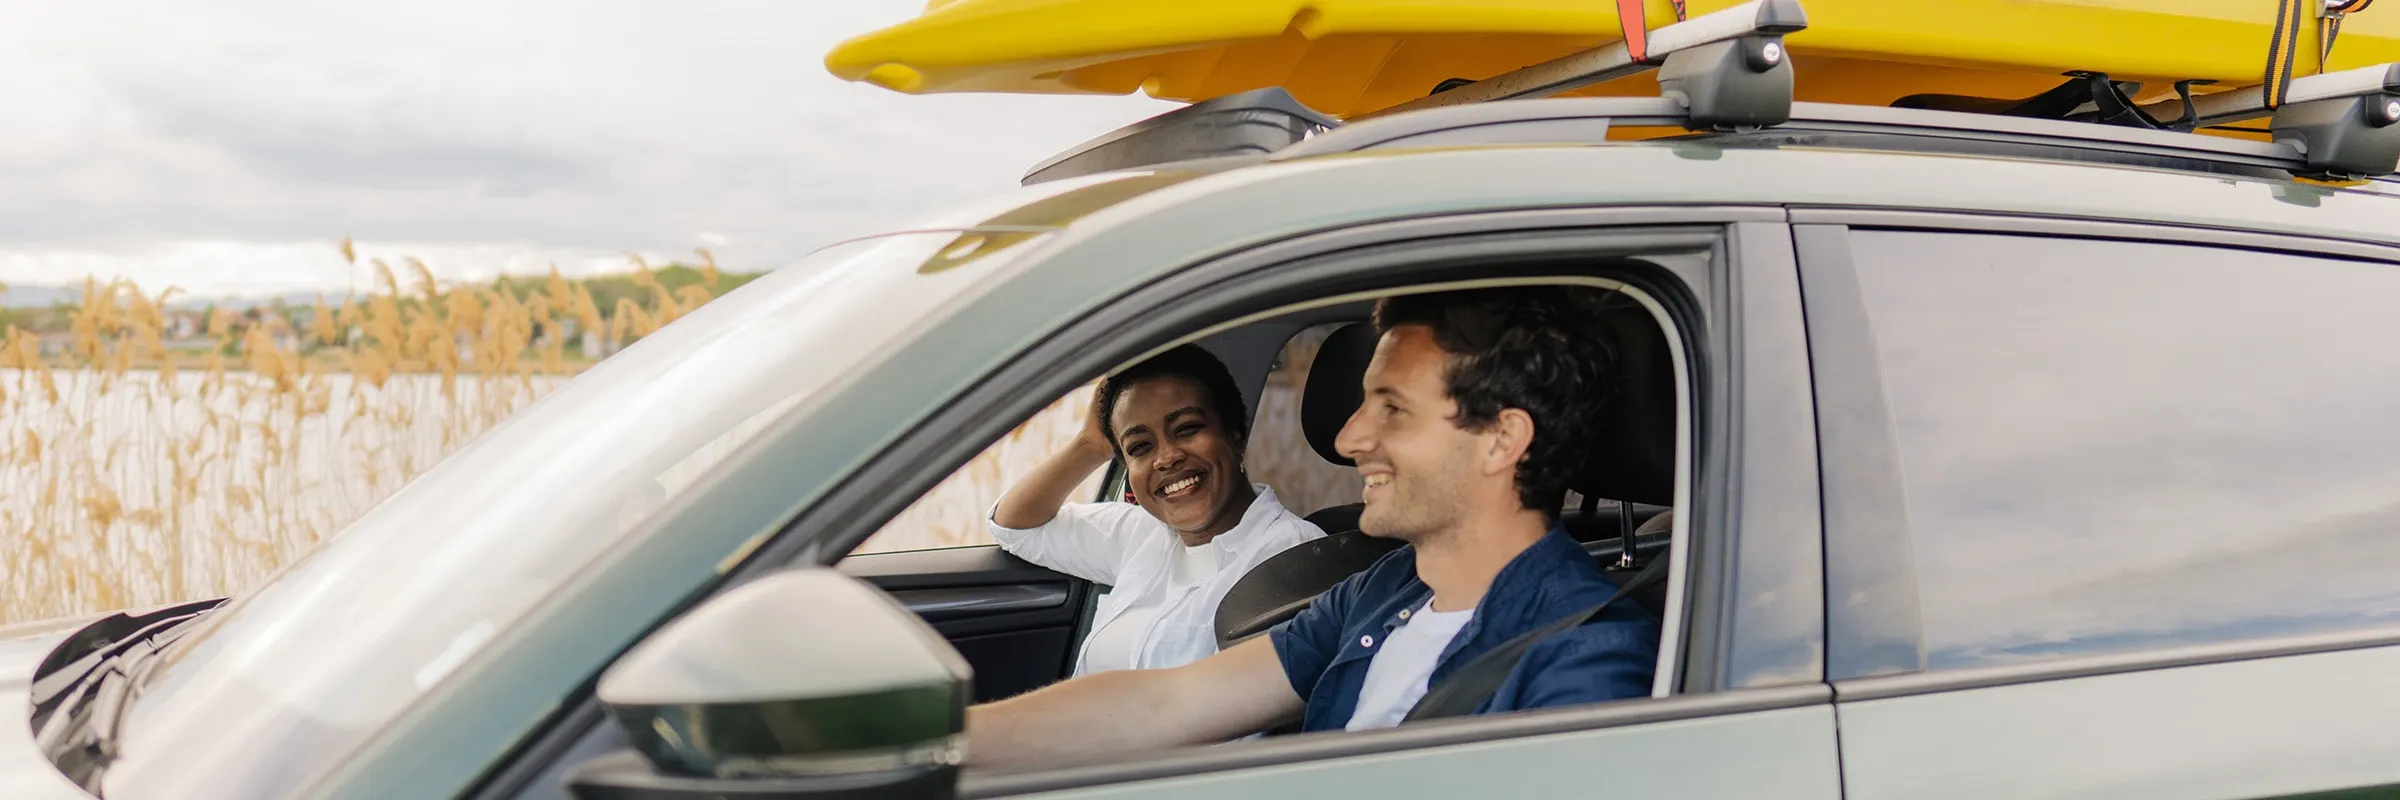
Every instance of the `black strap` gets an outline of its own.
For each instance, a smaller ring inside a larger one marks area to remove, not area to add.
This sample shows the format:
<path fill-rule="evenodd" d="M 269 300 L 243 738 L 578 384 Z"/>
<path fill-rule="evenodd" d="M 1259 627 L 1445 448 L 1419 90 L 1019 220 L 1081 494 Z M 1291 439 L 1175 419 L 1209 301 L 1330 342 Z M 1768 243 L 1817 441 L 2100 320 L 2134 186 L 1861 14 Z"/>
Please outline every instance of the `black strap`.
<path fill-rule="evenodd" d="M 2320 58 L 2317 70 L 2319 74 L 2323 74 L 2330 63 L 2335 43 L 2346 12 L 2330 8 L 2323 15 L 2319 31 L 2319 50 Z"/>
<path fill-rule="evenodd" d="M 1452 673 L 1439 685 L 1427 692 L 1405 717 L 1403 722 L 1469 715 L 1493 696 L 1533 646 L 1550 637 L 1583 625 L 1597 618 L 1614 603 L 1655 583 L 1663 577 L 1670 558 L 1659 558 L 1621 585 L 1615 593 L 1598 605 L 1568 615 L 1547 625 L 1514 638 L 1472 660 Z"/>
<path fill-rule="evenodd" d="M 2319 31 L 2319 46 L 2320 58 L 2317 72 L 2322 75 L 2329 67 L 2334 47 L 2342 25 L 2347 15 L 2366 10 L 2375 0 L 2349 0 L 2343 3 L 2333 4 L 2329 3 L 2322 13 Z"/>
<path fill-rule="evenodd" d="M 2278 0 L 2278 11 L 2267 60 L 2263 86 L 2264 104 L 2270 110 L 2279 108 L 2285 103 L 2292 74 L 2301 21 L 2310 16 L 2305 8 L 2313 0 Z"/>

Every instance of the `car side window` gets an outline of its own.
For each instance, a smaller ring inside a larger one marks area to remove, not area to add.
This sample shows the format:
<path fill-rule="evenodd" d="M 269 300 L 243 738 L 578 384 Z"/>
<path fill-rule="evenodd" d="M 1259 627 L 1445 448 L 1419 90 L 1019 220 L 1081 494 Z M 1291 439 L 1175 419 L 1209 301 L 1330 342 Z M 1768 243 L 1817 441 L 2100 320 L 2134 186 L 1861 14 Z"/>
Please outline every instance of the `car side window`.
<path fill-rule="evenodd" d="M 1993 235 L 1859 231 L 1852 238 L 1856 268 L 1892 418 L 1919 587 L 1926 665 L 1937 670 L 2400 625 L 2400 371 L 2400 266 L 2214 247 Z"/>
<path fill-rule="evenodd" d="M 1303 516 L 1318 509 L 1360 502 L 1364 481 L 1354 467 L 1341 466 L 1325 460 L 1311 447 L 1301 423 L 1301 404 L 1308 378 L 1320 345 L 1343 323 L 1310 326 L 1292 337 L 1280 351 L 1276 368 L 1271 371 L 1257 401 L 1250 444 L 1244 456 L 1253 479 L 1271 486 L 1286 507 Z"/>
<path fill-rule="evenodd" d="M 1005 490 L 1045 458 L 1063 449 L 1077 433 L 1097 389 L 1097 381 L 1059 399 L 986 448 L 854 550 L 852 555 L 988 545 L 993 544 L 985 521 Z M 1355 469 L 1326 462 L 1309 446 L 1300 424 L 1300 400 L 1317 347 L 1338 324 L 1307 327 L 1286 343 L 1257 400 L 1250 446 L 1244 455 L 1255 479 L 1274 488 L 1285 505 L 1299 513 L 1358 501 L 1362 482 Z M 1105 472 L 1096 474 L 1072 497 L 1097 498 Z"/>
<path fill-rule="evenodd" d="M 1060 398 L 1000 438 L 921 497 L 852 551 L 851 555 L 993 545 L 987 524 L 992 509 L 1007 488 L 1046 458 L 1064 449 L 1084 426 L 1097 382 Z M 1107 470 L 1096 471 L 1071 497 L 1096 498 Z"/>

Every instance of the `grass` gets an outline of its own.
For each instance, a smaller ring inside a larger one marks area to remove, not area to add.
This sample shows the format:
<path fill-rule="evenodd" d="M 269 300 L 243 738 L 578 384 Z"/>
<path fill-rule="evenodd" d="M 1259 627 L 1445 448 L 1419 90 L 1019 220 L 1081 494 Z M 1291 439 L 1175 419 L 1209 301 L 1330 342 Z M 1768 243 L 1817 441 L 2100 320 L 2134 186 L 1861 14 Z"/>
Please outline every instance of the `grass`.
<path fill-rule="evenodd" d="M 589 335 L 603 355 L 697 308 L 754 275 L 720 273 L 704 251 L 698 267 L 634 265 L 629 274 L 573 282 L 562 278 L 444 287 L 420 263 L 405 259 L 401 269 L 371 261 L 380 290 L 340 301 L 255 314 L 209 313 L 200 349 L 171 348 L 163 329 L 171 290 L 151 296 L 128 284 L 87 281 L 80 304 L 43 310 L 44 329 L 68 341 L 66 352 L 42 353 L 33 331 L 3 326 L 0 341 L 0 624 L 227 595 L 254 587 L 463 444 L 589 366 L 574 344 Z M 984 515 L 1004 490 L 1078 433 L 1092 397 L 1087 385 L 1025 421 L 908 508 L 856 551 L 873 552 L 989 544 Z M 1325 329 L 1311 329 L 1290 342 L 1259 400 L 1248 463 L 1253 479 L 1273 485 L 1288 508 L 1303 511 L 1357 500 L 1357 473 L 1325 463 L 1306 445 L 1298 420 L 1300 388 Z M 1097 474 L 1076 495 L 1098 491 Z"/>
<path fill-rule="evenodd" d="M 636 258 L 634 272 L 609 282 L 569 281 L 553 272 L 546 280 L 444 287 L 421 261 L 371 262 L 381 290 L 335 302 L 322 300 L 298 315 L 209 313 L 204 332 L 211 346 L 199 352 L 169 348 L 165 310 L 176 290 L 150 295 L 127 283 L 86 280 L 81 301 L 65 313 L 66 351 L 44 354 L 36 334 L 10 325 L 0 341 L 0 485 L 0 624 L 227 594 L 251 587 L 460 446 L 590 364 L 568 345 L 589 335 L 608 353 L 705 304 L 732 285 L 703 250 L 699 268 L 670 268 L 671 283 Z"/>

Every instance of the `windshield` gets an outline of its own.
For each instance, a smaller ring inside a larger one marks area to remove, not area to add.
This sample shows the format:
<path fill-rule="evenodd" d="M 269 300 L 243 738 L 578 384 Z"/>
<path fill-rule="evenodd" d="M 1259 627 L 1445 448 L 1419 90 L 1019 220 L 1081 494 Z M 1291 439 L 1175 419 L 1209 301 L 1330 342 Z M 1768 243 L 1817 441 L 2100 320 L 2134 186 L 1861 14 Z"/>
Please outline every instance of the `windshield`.
<path fill-rule="evenodd" d="M 131 709 L 119 751 L 128 755 L 104 776 L 106 795 L 120 798 L 267 797 L 294 790 L 391 719 L 528 609 L 758 431 L 951 303 L 959 302 L 1047 235 L 1016 232 L 1006 236 L 921 232 L 837 244 L 740 288 L 608 359 L 447 459 L 258 591 L 207 617 L 164 660 Z"/>

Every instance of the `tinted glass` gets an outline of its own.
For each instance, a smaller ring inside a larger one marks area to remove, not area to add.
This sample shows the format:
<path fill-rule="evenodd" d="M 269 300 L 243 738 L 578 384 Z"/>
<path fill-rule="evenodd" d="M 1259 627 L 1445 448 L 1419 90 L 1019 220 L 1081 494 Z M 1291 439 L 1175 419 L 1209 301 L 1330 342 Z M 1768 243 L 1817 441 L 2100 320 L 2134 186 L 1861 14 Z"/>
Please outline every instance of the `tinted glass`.
<path fill-rule="evenodd" d="M 755 434 L 824 390 L 860 361 L 901 339 L 953 301 L 984 289 L 1033 243 L 1009 247 L 960 267 L 927 272 L 924 265 L 961 253 L 962 234 L 921 232 L 833 245 L 727 294 L 615 355 L 457 452 L 254 593 L 208 616 L 160 659 L 126 714 L 121 758 L 105 774 L 106 795 L 113 798 L 279 797 L 339 759 L 485 648 L 509 646 L 507 632 L 539 602 L 639 531 L 651 512 L 671 502 Z"/>
<path fill-rule="evenodd" d="M 1927 665 L 1939 669 L 2400 625 L 2400 266 L 2194 246 L 1954 234 L 1861 232 L 1854 237 L 1859 276 L 1894 421 L 1921 595 Z"/>
<path fill-rule="evenodd" d="M 850 553 L 854 555 L 993 545 L 987 521 L 1002 495 L 1048 458 L 1068 448 L 1086 423 L 1097 382 L 1071 392 L 1018 426 L 922 496 Z M 1107 469 L 1095 470 L 1069 497 L 1080 502 L 1098 497 Z"/>
<path fill-rule="evenodd" d="M 1327 337 L 1345 323 L 1329 323 L 1304 329 L 1284 345 L 1257 402 L 1250 444 L 1244 458 L 1253 480 L 1271 486 L 1284 506 L 1297 514 L 1306 515 L 1320 509 L 1360 502 L 1364 482 L 1354 467 L 1336 465 L 1320 456 L 1308 441 L 1300 419 L 1301 402 L 1316 353 Z"/>

